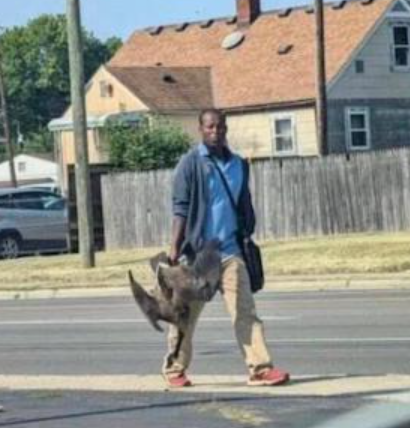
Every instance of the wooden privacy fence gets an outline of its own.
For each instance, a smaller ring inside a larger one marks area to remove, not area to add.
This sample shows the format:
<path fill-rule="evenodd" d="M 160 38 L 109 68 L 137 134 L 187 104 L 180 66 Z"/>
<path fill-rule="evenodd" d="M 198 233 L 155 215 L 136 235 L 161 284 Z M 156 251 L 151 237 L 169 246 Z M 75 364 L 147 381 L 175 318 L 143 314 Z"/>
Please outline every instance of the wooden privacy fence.
<path fill-rule="evenodd" d="M 251 166 L 251 187 L 257 219 L 257 239 L 281 238 L 372 231 L 396 231 L 410 229 L 410 148 L 385 151 L 351 154 L 348 158 L 344 155 L 334 155 L 323 158 L 306 158 L 254 161 Z M 171 228 L 171 200 L 172 170 L 144 173 L 125 173 L 102 176 L 102 189 L 106 248 L 122 248 L 165 245 L 169 243 Z"/>
<path fill-rule="evenodd" d="M 171 212 L 171 193 L 173 172 L 168 170 L 143 173 L 126 173 L 110 174 L 103 177 L 101 182 L 102 190 L 103 210 L 105 234 L 106 249 L 152 246 L 160 246 L 170 242 L 171 223 L 172 219 Z"/>
<path fill-rule="evenodd" d="M 97 250 L 103 250 L 105 247 L 105 235 L 103 217 L 101 186 L 101 177 L 105 174 L 112 170 L 112 166 L 107 164 L 99 164 L 95 165 L 90 165 L 90 183 L 92 199 L 92 211 L 94 235 L 94 248 Z M 75 178 L 75 169 L 74 165 L 68 165 L 68 207 L 70 252 L 78 252 L 79 249 L 77 208 Z"/>

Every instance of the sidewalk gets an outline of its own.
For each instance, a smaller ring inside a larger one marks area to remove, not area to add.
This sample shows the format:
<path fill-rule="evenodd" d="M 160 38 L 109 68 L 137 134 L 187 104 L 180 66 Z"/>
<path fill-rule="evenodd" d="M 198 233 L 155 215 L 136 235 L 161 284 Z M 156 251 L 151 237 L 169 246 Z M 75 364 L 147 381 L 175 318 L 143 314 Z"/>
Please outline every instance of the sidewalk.
<path fill-rule="evenodd" d="M 335 290 L 343 291 L 354 290 L 410 290 L 410 274 L 406 273 L 390 274 L 347 274 L 325 275 L 304 275 L 267 277 L 265 285 L 264 292 L 326 291 Z M 36 299 L 49 298 L 80 297 L 94 297 L 123 296 L 132 295 L 128 287 L 78 287 L 56 287 L 54 288 L 46 288 L 35 290 L 29 288 L 25 289 L 9 289 L 5 291 L 0 291 L 0 300 Z"/>
<path fill-rule="evenodd" d="M 401 393 L 400 397 L 409 402 L 410 376 L 402 374 L 392 374 L 368 376 L 354 376 L 346 374 L 336 374 L 324 376 L 312 375 L 294 376 L 288 385 L 272 387 L 250 387 L 246 385 L 246 376 L 202 375 L 191 375 L 195 386 L 188 388 L 180 389 L 176 391 L 189 394 L 196 393 L 228 393 L 282 396 L 336 397 L 347 394 L 388 394 L 392 392 Z M 144 376 L 132 375 L 74 375 L 68 376 L 0 375 L 0 389 L 20 390 L 79 391 L 132 392 L 162 392 L 168 390 L 160 375 L 148 375 Z"/>

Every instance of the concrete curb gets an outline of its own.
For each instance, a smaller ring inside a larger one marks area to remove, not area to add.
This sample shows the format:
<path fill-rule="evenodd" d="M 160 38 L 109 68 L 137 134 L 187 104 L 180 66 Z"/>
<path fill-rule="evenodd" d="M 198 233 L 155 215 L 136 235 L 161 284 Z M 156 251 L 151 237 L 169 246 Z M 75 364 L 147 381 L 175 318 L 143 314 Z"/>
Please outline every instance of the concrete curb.
<path fill-rule="evenodd" d="M 194 387 L 179 389 L 175 391 L 187 393 L 232 393 L 280 396 L 294 396 L 327 397 L 356 394 L 362 394 L 371 395 L 381 393 L 388 395 L 385 391 L 394 391 L 395 394 L 400 393 L 403 400 L 408 400 L 410 389 L 410 375 L 392 374 L 373 376 L 352 376 L 340 374 L 323 376 L 313 375 L 293 376 L 289 384 L 272 387 L 250 387 L 246 385 L 247 376 L 215 375 L 192 375 Z M 22 390 L 80 391 L 121 392 L 162 392 L 168 390 L 160 375 L 141 376 L 137 375 L 72 375 L 66 376 L 0 375 L 0 391 L 8 389 L 13 391 Z"/>
<path fill-rule="evenodd" d="M 304 291 L 302 292 L 315 291 L 384 290 L 410 290 L 410 275 L 377 275 L 359 275 L 355 276 L 351 275 L 319 276 L 291 276 L 269 277 L 266 281 L 264 292 L 289 292 Z M 20 289 L 0 291 L 0 300 L 38 299 L 59 298 L 103 297 L 124 296 L 131 296 L 130 290 L 126 287 L 119 287 L 105 288 L 101 287 L 79 288 L 68 288 L 63 287 L 59 288 L 34 290 L 22 290 Z"/>

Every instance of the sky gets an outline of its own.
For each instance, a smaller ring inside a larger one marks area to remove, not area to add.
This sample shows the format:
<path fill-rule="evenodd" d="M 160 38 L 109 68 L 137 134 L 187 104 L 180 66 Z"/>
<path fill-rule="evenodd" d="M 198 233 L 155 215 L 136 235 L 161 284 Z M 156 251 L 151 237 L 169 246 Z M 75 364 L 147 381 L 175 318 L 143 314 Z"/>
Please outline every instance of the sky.
<path fill-rule="evenodd" d="M 102 41 L 112 36 L 116 36 L 126 40 L 135 30 L 147 27 L 235 15 L 236 0 L 81 0 L 82 25 Z M 44 13 L 52 14 L 65 13 L 66 0 L 1 0 L 0 27 L 24 26 L 30 20 Z M 262 10 L 269 10 L 309 3 L 314 0 L 261 0 Z"/>

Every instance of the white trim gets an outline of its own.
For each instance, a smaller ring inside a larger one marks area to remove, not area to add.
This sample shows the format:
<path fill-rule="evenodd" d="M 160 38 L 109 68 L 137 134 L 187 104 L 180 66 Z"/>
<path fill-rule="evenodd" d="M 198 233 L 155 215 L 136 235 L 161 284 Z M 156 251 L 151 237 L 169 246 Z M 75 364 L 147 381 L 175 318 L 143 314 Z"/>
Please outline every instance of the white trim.
<path fill-rule="evenodd" d="M 275 113 L 270 115 L 271 142 L 272 148 L 272 155 L 275 156 L 284 156 L 282 157 L 297 155 L 298 151 L 297 142 L 296 123 L 295 114 L 291 112 Z M 282 151 L 277 151 L 277 143 L 276 139 L 278 135 L 276 133 L 276 120 L 290 120 L 291 126 L 292 150 Z"/>
<path fill-rule="evenodd" d="M 397 18 L 410 17 L 410 5 L 405 1 L 401 0 L 397 0 L 390 8 L 386 16 L 390 18 Z M 395 12 L 391 10 L 399 3 L 407 10 L 404 12 Z"/>
<path fill-rule="evenodd" d="M 390 22 L 390 34 L 391 68 L 392 71 L 410 71 L 410 22 L 402 22 L 399 21 L 395 22 Z M 406 45 L 396 45 L 394 38 L 394 32 L 395 28 L 399 28 L 400 27 L 407 28 L 407 32 L 408 44 Z M 406 48 L 406 46 L 408 50 L 407 57 L 407 65 L 403 66 L 399 65 L 396 65 L 395 49 L 400 48 Z"/>
<path fill-rule="evenodd" d="M 370 109 L 367 107 L 350 106 L 345 108 L 345 132 L 346 146 L 349 151 L 358 151 L 369 150 L 371 147 L 371 140 L 370 117 Z M 351 114 L 364 114 L 365 124 L 365 128 L 362 130 L 357 129 L 356 131 L 366 131 L 366 146 L 356 147 L 352 145 L 352 134 L 355 130 L 351 126 Z"/>
<path fill-rule="evenodd" d="M 108 122 L 113 121 L 115 122 L 116 120 L 125 123 L 135 123 L 140 121 L 144 116 L 143 112 L 137 111 L 129 111 L 122 113 L 108 113 L 101 115 L 87 115 L 87 129 L 101 128 L 105 126 Z M 62 118 L 58 118 L 50 121 L 47 126 L 50 132 L 63 131 L 72 131 L 74 125 L 72 119 Z"/>

